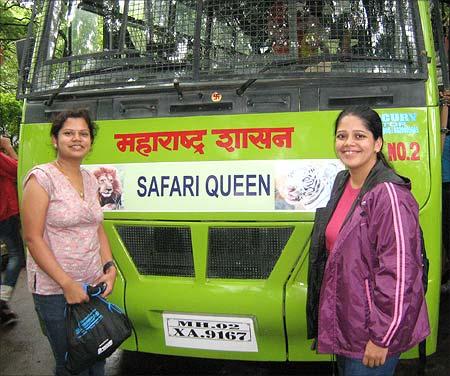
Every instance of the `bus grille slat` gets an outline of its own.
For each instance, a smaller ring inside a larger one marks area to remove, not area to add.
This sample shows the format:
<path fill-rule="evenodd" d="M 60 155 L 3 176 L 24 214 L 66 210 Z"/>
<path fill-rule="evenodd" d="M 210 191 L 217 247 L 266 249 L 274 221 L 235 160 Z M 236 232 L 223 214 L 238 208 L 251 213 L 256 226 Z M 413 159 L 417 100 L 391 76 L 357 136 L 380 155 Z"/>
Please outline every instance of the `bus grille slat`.
<path fill-rule="evenodd" d="M 139 273 L 143 275 L 177 276 L 186 277 L 194 277 L 194 271 L 191 236 L 189 227 L 169 227 L 155 226 L 151 227 L 137 226 L 117 226 L 116 228 Z"/>
<path fill-rule="evenodd" d="M 262 279 L 267 279 L 282 252 L 293 231 L 293 227 L 255 227 L 241 228 L 219 227 L 213 227 L 209 229 L 207 278 Z"/>

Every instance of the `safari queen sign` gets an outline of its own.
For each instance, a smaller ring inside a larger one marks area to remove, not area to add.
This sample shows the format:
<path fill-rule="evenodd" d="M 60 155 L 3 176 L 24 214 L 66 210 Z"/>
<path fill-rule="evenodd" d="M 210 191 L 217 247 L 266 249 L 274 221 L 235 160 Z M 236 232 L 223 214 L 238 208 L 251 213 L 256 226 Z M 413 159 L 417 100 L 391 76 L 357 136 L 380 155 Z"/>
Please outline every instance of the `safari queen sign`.
<path fill-rule="evenodd" d="M 319 207 L 325 206 L 330 196 L 331 188 L 336 174 L 345 167 L 337 159 L 303 159 L 301 160 L 253 160 L 241 161 L 176 162 L 88 165 L 82 166 L 93 173 L 99 184 L 99 201 L 104 211 L 151 212 L 253 212 L 290 211 L 313 212 Z"/>

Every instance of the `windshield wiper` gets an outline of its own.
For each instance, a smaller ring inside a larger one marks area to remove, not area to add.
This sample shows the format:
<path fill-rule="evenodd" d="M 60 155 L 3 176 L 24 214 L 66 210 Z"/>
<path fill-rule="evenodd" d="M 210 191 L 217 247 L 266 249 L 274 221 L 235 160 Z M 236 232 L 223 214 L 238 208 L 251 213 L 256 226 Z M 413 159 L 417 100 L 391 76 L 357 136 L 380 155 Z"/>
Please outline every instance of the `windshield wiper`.
<path fill-rule="evenodd" d="M 88 70 L 78 72 L 70 73 L 67 76 L 60 84 L 56 90 L 56 92 L 51 95 L 48 100 L 43 103 L 47 106 L 51 106 L 56 97 L 59 95 L 67 84 L 72 81 L 80 78 L 98 75 L 103 74 L 112 73 L 125 70 L 138 69 L 144 67 L 149 67 L 144 64 L 123 64 L 119 65 Z"/>
<path fill-rule="evenodd" d="M 44 104 L 49 107 L 51 106 L 56 97 L 60 94 L 62 90 L 67 84 L 73 80 L 84 77 L 112 72 L 124 69 L 124 66 L 117 66 L 115 67 L 105 67 L 97 69 L 90 70 L 73 73 L 69 73 L 65 79 L 61 83 L 58 87 L 56 92 L 52 94 L 48 100 L 44 101 Z"/>
<path fill-rule="evenodd" d="M 259 74 L 263 73 L 273 68 L 291 65 L 299 63 L 299 59 L 289 59 L 287 60 L 279 60 L 273 61 L 262 68 L 258 73 Z M 244 93 L 258 78 L 251 78 L 253 79 L 249 79 L 245 82 L 236 90 L 236 94 L 241 97 Z"/>

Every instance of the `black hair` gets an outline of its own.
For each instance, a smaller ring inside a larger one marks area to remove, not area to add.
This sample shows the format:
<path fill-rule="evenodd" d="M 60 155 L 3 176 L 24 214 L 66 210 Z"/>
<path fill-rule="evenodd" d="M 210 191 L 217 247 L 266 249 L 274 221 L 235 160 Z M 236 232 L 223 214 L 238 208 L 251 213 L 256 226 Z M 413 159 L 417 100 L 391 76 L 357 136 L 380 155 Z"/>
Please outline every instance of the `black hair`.
<path fill-rule="evenodd" d="M 334 132 L 336 136 L 336 134 L 340 121 L 346 116 L 352 115 L 358 117 L 363 123 L 366 128 L 373 136 L 376 141 L 379 137 L 382 142 L 382 147 L 384 142 L 383 137 L 383 132 L 382 121 L 378 113 L 368 106 L 362 105 L 355 105 L 357 106 L 352 106 L 345 109 L 339 114 L 335 122 L 335 127 Z M 381 160 L 387 167 L 391 168 L 388 162 L 381 149 L 377 154 L 377 159 Z"/>
<path fill-rule="evenodd" d="M 94 121 L 91 120 L 89 113 L 86 109 L 77 109 L 73 110 L 67 110 L 60 112 L 53 118 L 50 133 L 50 135 L 57 139 L 59 132 L 68 118 L 81 118 L 85 120 L 88 126 L 90 134 L 91 139 L 91 143 L 93 143 L 96 133 L 97 127 Z"/>

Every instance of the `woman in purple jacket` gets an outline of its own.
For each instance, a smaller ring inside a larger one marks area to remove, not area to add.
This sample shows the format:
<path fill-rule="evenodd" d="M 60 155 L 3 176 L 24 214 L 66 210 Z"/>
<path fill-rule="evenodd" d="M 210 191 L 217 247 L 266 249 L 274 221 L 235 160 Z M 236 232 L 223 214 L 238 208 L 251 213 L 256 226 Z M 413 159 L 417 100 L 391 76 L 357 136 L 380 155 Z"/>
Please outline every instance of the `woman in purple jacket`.
<path fill-rule="evenodd" d="M 335 123 L 335 146 L 337 155 L 347 168 L 337 175 L 327 207 L 317 210 L 311 243 L 309 265 L 307 313 L 308 321 L 308 338 L 317 338 L 317 352 L 335 354 L 340 375 L 393 375 L 401 353 L 415 346 L 428 336 L 430 332 L 422 278 L 422 246 L 418 216 L 418 205 L 411 193 L 409 180 L 398 175 L 391 169 L 381 151 L 383 144 L 381 119 L 375 111 L 365 106 L 355 106 L 341 112 Z"/>

